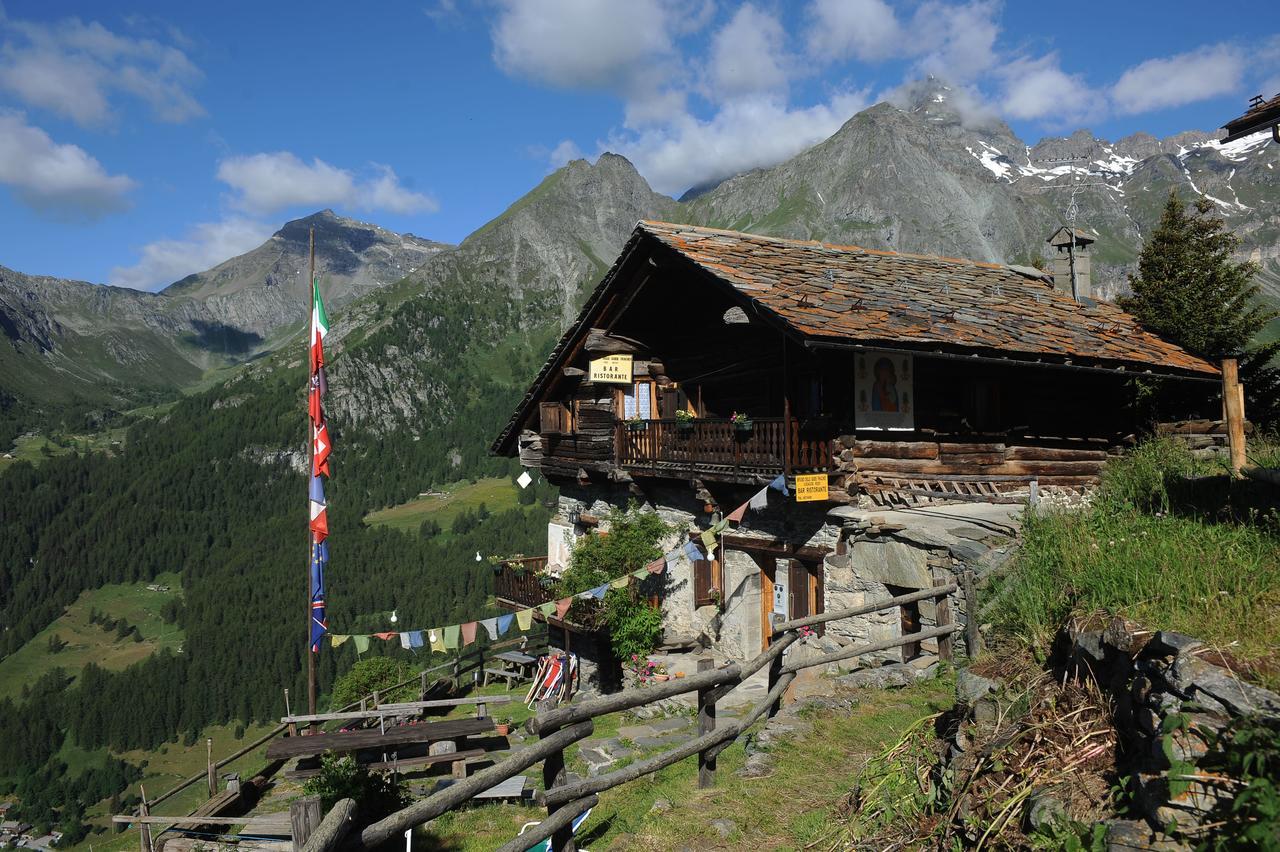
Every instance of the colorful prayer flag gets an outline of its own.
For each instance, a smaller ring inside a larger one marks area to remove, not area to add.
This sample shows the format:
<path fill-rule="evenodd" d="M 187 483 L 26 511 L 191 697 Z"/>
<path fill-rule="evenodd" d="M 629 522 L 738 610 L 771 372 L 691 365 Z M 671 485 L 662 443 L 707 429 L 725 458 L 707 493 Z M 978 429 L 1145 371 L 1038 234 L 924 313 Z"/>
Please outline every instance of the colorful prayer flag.
<path fill-rule="evenodd" d="M 790 493 L 787 487 L 785 476 L 780 474 L 770 483 L 768 487 L 778 490 L 785 496 L 790 496 Z"/>
<path fill-rule="evenodd" d="M 424 640 L 423 631 L 411 631 L 409 634 L 410 648 L 415 650 L 424 646 Z"/>
<path fill-rule="evenodd" d="M 550 617 L 556 610 L 556 603 L 553 601 L 544 603 L 537 607 L 539 612 L 546 617 Z"/>
<path fill-rule="evenodd" d="M 533 614 L 533 608 L 519 610 L 515 615 L 519 631 L 526 631 L 531 630 Z"/>
<path fill-rule="evenodd" d="M 352 637 L 348 634 L 335 634 L 329 633 L 331 646 L 335 648 L 341 646 Z"/>
<path fill-rule="evenodd" d="M 700 561 L 706 558 L 704 554 L 697 546 L 694 542 L 690 541 L 684 545 L 684 552 L 688 559 L 692 561 Z"/>
<path fill-rule="evenodd" d="M 371 643 L 371 637 L 368 635 L 354 635 L 353 639 L 355 646 L 358 655 L 366 652 L 369 650 Z"/>
<path fill-rule="evenodd" d="M 443 640 L 443 632 L 439 629 L 434 629 L 429 632 L 429 639 L 430 649 L 434 652 L 442 652 L 446 651 Z"/>
<path fill-rule="evenodd" d="M 313 543 L 310 573 L 311 601 L 311 617 L 310 640 L 312 653 L 319 653 L 320 643 L 327 632 L 327 622 L 325 604 L 324 579 L 324 566 L 327 559 L 327 549 L 321 542 Z"/>
<path fill-rule="evenodd" d="M 587 593 L 593 598 L 599 600 L 604 598 L 610 585 L 606 583 L 592 589 Z"/>
<path fill-rule="evenodd" d="M 443 628 L 443 642 L 444 646 L 448 651 L 459 648 L 460 632 L 460 625 L 451 625 Z"/>
<path fill-rule="evenodd" d="M 750 500 L 740 506 L 728 515 L 725 519 L 736 523 L 740 523 L 744 519 L 745 513 L 750 503 Z"/>
<path fill-rule="evenodd" d="M 318 278 L 314 278 L 313 286 L 310 346 L 310 371 L 314 374 L 324 363 L 322 342 L 329 330 L 329 322 L 322 300 L 318 282 Z"/>
<path fill-rule="evenodd" d="M 499 637 L 497 631 L 497 617 L 491 617 L 478 622 L 483 626 L 490 641 L 496 641 Z"/>
<path fill-rule="evenodd" d="M 630 576 L 636 579 L 641 580 L 645 579 L 649 573 L 647 568 L 642 568 L 632 572 Z"/>
<path fill-rule="evenodd" d="M 401 647 L 409 651 L 412 647 L 410 640 L 410 636 L 408 632 L 400 632 L 399 636 Z"/>
<path fill-rule="evenodd" d="M 477 630 L 477 622 L 472 621 L 460 624 L 462 641 L 463 646 L 469 645 L 475 641 Z"/>
<path fill-rule="evenodd" d="M 763 509 L 768 505 L 768 486 L 766 486 L 750 498 L 748 505 L 751 510 L 756 511 Z"/>
<path fill-rule="evenodd" d="M 561 620 L 563 620 L 569 609 L 572 604 L 573 599 L 572 596 L 556 600 L 555 605 L 556 617 Z"/>
<path fill-rule="evenodd" d="M 612 589 L 625 589 L 629 584 L 631 579 L 630 574 L 613 580 L 609 584 Z"/>
<path fill-rule="evenodd" d="M 666 565 L 665 557 L 653 561 L 646 567 L 648 572 L 655 575 L 660 573 L 665 569 Z"/>
<path fill-rule="evenodd" d="M 497 633 L 498 637 L 504 636 L 510 628 L 512 622 L 515 617 L 511 612 L 497 617 Z"/>
<path fill-rule="evenodd" d="M 327 515 L 327 506 L 325 499 L 322 481 L 318 476 L 312 476 L 310 484 L 310 528 L 317 544 L 322 543 L 328 534 Z"/>
<path fill-rule="evenodd" d="M 377 632 L 371 635 L 385 641 L 389 641 L 398 638 L 398 633 L 394 631 L 386 631 L 382 632 Z"/>

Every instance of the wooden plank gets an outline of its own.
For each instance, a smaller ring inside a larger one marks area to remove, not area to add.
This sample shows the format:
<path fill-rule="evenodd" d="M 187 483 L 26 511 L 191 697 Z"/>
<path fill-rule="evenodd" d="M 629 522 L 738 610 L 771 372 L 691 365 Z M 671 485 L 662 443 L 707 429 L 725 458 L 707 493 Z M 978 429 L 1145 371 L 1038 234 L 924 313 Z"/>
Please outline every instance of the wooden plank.
<path fill-rule="evenodd" d="M 1222 392 L 1225 403 L 1226 423 L 1229 442 L 1230 464 L 1233 475 L 1238 477 L 1246 461 L 1243 398 L 1238 380 L 1238 368 L 1237 359 L 1227 358 L 1222 360 Z"/>
<path fill-rule="evenodd" d="M 354 824 L 357 808 L 355 801 L 349 798 L 338 801 L 316 828 L 308 842 L 302 848 L 301 852 L 329 852 L 338 848 Z"/>
<path fill-rule="evenodd" d="M 710 687 L 698 691 L 698 732 L 701 737 L 715 730 L 716 724 L 716 691 Z M 715 787 L 716 759 L 707 750 L 699 752 L 698 761 L 698 786 L 701 790 Z M 697 671 L 704 672 L 711 669 L 714 664 L 711 658 L 703 658 L 698 661 Z"/>
<path fill-rule="evenodd" d="M 397 768 L 416 767 L 431 765 L 438 763 L 450 763 L 484 756 L 487 752 L 482 748 L 478 748 L 433 755 L 426 755 L 360 764 L 364 768 L 376 770 L 388 770 Z M 306 779 L 318 776 L 322 770 L 318 767 L 285 771 L 285 777 L 294 780 Z"/>
<path fill-rule="evenodd" d="M 400 745 L 458 739 L 465 736 L 493 731 L 496 725 L 491 718 L 448 720 L 433 723 L 399 726 L 383 732 L 375 730 L 328 733 L 277 740 L 268 747 L 267 759 L 279 759 L 303 756 L 313 756 L 329 751 L 343 753 L 368 748 L 388 748 Z"/>

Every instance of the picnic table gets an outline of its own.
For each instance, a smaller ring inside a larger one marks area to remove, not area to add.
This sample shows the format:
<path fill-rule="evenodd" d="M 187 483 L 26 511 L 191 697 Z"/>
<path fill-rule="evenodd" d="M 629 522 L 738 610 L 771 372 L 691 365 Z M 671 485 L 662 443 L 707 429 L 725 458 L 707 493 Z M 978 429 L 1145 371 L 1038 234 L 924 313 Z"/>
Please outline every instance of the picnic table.
<path fill-rule="evenodd" d="M 276 739 L 267 748 L 267 759 L 272 760 L 316 756 L 326 752 L 347 753 L 368 749 L 396 750 L 398 746 L 446 741 L 461 741 L 470 735 L 490 733 L 496 727 L 491 717 L 476 719 L 463 719 L 405 725 L 389 728 L 385 732 L 375 729 L 329 733 Z"/>
<path fill-rule="evenodd" d="M 506 680 L 508 688 L 519 682 L 532 679 L 534 670 L 537 663 L 537 658 L 517 651 L 510 651 L 494 655 L 493 659 L 499 663 L 500 668 L 484 668 L 484 684 L 488 685 L 492 678 L 501 678 Z"/>

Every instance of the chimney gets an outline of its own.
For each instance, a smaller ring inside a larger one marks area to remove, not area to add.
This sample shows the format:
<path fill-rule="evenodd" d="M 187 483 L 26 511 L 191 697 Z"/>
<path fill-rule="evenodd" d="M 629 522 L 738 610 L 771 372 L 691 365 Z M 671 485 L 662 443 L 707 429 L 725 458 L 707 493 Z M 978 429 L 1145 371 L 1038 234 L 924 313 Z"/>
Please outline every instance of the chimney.
<path fill-rule="evenodd" d="M 1055 289 L 1071 296 L 1078 301 L 1092 299 L 1091 276 L 1091 258 L 1088 246 L 1096 241 L 1079 229 L 1063 226 L 1053 233 L 1046 241 L 1057 250 L 1051 260 L 1050 272 L 1053 276 Z"/>

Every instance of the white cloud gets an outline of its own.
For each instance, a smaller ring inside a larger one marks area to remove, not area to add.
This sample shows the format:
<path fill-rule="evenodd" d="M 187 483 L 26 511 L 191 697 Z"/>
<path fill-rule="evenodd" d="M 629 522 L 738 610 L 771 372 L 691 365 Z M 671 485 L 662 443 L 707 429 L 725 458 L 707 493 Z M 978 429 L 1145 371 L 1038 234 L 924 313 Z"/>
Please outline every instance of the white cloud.
<path fill-rule="evenodd" d="M 393 170 L 387 166 L 374 164 L 375 176 L 361 181 L 352 171 L 333 166 L 316 157 L 309 165 L 288 151 L 229 157 L 218 164 L 217 177 L 237 192 L 232 203 L 237 207 L 255 213 L 266 213 L 294 206 L 314 207 L 346 206 L 404 214 L 435 211 L 439 206 L 432 198 L 404 187 Z"/>
<path fill-rule="evenodd" d="M 572 140 L 564 139 L 549 153 L 548 158 L 550 164 L 553 169 L 558 168 L 573 160 L 582 158 L 583 154 L 578 145 Z"/>
<path fill-rule="evenodd" d="M 98 23 L 69 18 L 51 24 L 4 18 L 4 39 L 0 46 L 0 87 L 30 107 L 51 111 L 86 126 L 104 125 L 113 118 L 111 99 L 116 92 L 131 95 L 147 103 L 156 117 L 163 121 L 180 122 L 203 114 L 203 109 L 188 89 L 201 78 L 201 73 L 181 49 L 154 39 L 117 35 Z"/>
<path fill-rule="evenodd" d="M 687 115 L 667 126 L 650 128 L 639 132 L 617 132 L 607 142 L 606 147 L 630 158 L 656 190 L 675 195 L 695 184 L 728 176 L 749 169 L 775 164 L 830 136 L 857 111 L 868 104 L 865 91 L 839 94 L 827 103 L 805 108 L 792 108 L 780 99 L 764 96 L 741 98 L 727 104 L 708 121 Z"/>
<path fill-rule="evenodd" d="M 263 243 L 273 232 L 272 226 L 249 219 L 234 217 L 222 221 L 195 225 L 184 238 L 158 240 L 142 247 L 140 260 L 135 265 L 114 267 L 109 274 L 109 284 L 145 290 L 155 290 L 182 279 L 188 275 L 208 269 L 228 259 L 244 253 Z"/>
<path fill-rule="evenodd" d="M 935 74 L 956 83 L 969 83 L 997 64 L 999 60 L 995 43 L 1000 31 L 998 19 L 1001 6 L 994 0 L 976 0 L 955 4 L 935 1 L 922 4 L 914 15 L 906 37 L 923 52 L 918 64 L 918 71 Z"/>
<path fill-rule="evenodd" d="M 41 129 L 27 124 L 24 114 L 13 112 L 0 112 L 0 183 L 9 186 L 22 202 L 36 211 L 54 218 L 68 220 L 92 220 L 127 206 L 127 194 L 136 184 L 126 175 L 110 175 L 97 160 L 77 145 L 56 143 Z"/>
<path fill-rule="evenodd" d="M 839 60 L 853 58 L 866 62 L 888 59 L 904 50 L 903 30 L 895 12 L 884 0 L 814 0 L 810 7 L 811 21 L 807 37 L 810 52 L 825 60 Z"/>
<path fill-rule="evenodd" d="M 787 66 L 791 63 L 785 53 L 786 34 L 780 20 L 748 3 L 738 8 L 730 20 L 712 37 L 709 70 L 710 95 L 717 100 L 728 100 L 744 95 L 786 93 L 789 80 Z"/>
<path fill-rule="evenodd" d="M 1131 114 L 1184 105 L 1209 98 L 1234 93 L 1240 88 L 1245 65 L 1241 52 L 1235 47 L 1219 44 L 1168 57 L 1151 59 L 1125 71 L 1112 89 L 1112 99 L 1118 112 Z"/>
<path fill-rule="evenodd" d="M 507 73 L 563 88 L 580 89 L 630 90 L 639 87 L 653 60 L 673 55 L 674 17 L 663 0 L 541 0 L 536 3 L 500 0 L 500 11 L 492 32 L 495 62 Z"/>
<path fill-rule="evenodd" d="M 1038 119 L 1052 125 L 1078 124 L 1099 117 L 1105 105 L 1105 95 L 1091 89 L 1082 75 L 1068 73 L 1062 70 L 1056 52 L 1036 59 L 1020 58 L 1007 63 L 1000 70 L 1003 86 L 1002 110 L 1005 115 L 1017 119 Z"/>

